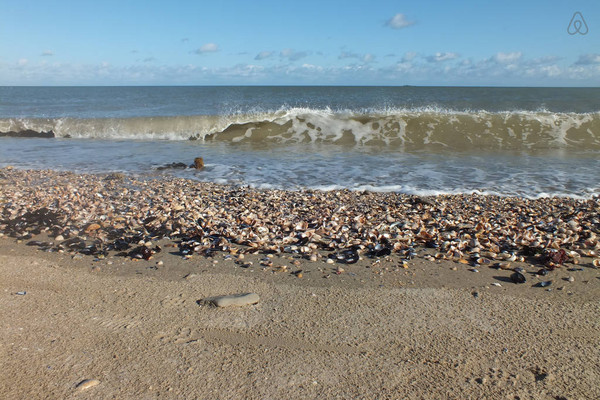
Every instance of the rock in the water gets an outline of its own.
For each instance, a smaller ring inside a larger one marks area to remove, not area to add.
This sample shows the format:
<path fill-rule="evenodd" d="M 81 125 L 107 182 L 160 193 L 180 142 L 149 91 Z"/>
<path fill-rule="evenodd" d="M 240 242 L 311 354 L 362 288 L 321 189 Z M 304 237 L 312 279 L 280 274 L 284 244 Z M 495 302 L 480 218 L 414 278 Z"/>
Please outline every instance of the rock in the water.
<path fill-rule="evenodd" d="M 33 130 L 27 129 L 26 130 L 16 131 L 0 132 L 0 137 L 6 136 L 7 137 L 17 137 L 38 138 L 53 138 L 56 136 L 52 130 L 46 132 L 42 131 L 38 132 Z"/>
<path fill-rule="evenodd" d="M 185 163 L 179 162 L 173 162 L 175 163 L 168 164 L 161 166 L 157 167 L 157 170 L 176 169 L 183 169 L 187 168 L 187 165 Z"/>
<path fill-rule="evenodd" d="M 243 306 L 248 305 L 255 304 L 259 302 L 259 295 L 255 293 L 245 293 L 241 294 L 212 297 L 204 300 L 218 307 L 239 306 Z"/>
<path fill-rule="evenodd" d="M 77 384 L 76 389 L 80 391 L 83 391 L 98 385 L 99 383 L 100 385 L 100 381 L 95 379 L 86 379 Z"/>
<path fill-rule="evenodd" d="M 194 160 L 194 162 L 193 167 L 196 169 L 202 169 L 204 166 L 204 162 L 202 157 L 196 157 Z"/>

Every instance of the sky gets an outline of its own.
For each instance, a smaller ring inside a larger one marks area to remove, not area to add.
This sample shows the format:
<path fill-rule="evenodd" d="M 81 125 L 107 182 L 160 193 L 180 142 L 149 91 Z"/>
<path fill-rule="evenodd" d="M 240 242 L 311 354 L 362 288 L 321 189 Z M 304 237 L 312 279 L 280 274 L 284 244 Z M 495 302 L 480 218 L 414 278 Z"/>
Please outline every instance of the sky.
<path fill-rule="evenodd" d="M 234 1 L 82 0 L 72 1 L 52 0 L 1 0 L 0 9 L 0 85 L 432 85 L 473 86 L 600 86 L 600 1 L 541 1 L 384 1 L 380 0 L 362 1 L 313 0 L 299 1 L 245 0 Z"/>

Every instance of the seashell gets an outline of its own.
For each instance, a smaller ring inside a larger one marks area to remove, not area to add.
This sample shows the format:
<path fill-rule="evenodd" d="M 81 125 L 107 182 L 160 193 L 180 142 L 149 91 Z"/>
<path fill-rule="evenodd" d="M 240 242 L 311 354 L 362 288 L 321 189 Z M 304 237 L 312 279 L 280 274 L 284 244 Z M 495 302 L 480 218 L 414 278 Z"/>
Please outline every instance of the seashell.
<path fill-rule="evenodd" d="M 526 282 L 526 278 L 522 273 L 518 272 L 514 272 L 510 277 L 511 281 L 518 284 L 524 283 Z"/>
<path fill-rule="evenodd" d="M 511 262 L 513 262 L 516 260 L 516 256 L 514 254 L 506 253 L 502 253 L 498 254 L 497 258 L 500 259 Z"/>
<path fill-rule="evenodd" d="M 76 385 L 76 389 L 79 391 L 84 391 L 100 384 L 100 381 L 95 379 L 87 379 L 80 382 Z"/>
<path fill-rule="evenodd" d="M 484 251 L 480 252 L 480 255 L 487 258 L 492 259 L 496 259 L 497 255 L 498 257 L 497 253 L 489 251 Z"/>
<path fill-rule="evenodd" d="M 592 261 L 592 265 L 595 267 L 600 267 L 600 259 L 595 259 Z"/>
<path fill-rule="evenodd" d="M 507 270 L 511 268 L 511 264 L 512 263 L 504 261 L 506 262 L 501 262 L 494 264 L 500 269 Z"/>
<path fill-rule="evenodd" d="M 578 230 L 576 229 L 580 226 L 579 225 L 576 220 L 571 220 L 566 224 L 573 230 Z"/>
<path fill-rule="evenodd" d="M 552 281 L 543 281 L 538 283 L 534 286 L 539 287 L 547 287 L 551 285 L 552 283 Z"/>

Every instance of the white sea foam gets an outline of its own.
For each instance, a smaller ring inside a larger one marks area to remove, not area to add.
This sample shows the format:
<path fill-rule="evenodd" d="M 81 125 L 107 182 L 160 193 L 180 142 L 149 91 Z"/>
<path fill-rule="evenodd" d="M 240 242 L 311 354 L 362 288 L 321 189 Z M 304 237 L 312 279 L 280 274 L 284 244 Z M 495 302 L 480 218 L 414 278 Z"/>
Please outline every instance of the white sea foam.
<path fill-rule="evenodd" d="M 274 111 L 249 114 L 236 113 L 227 115 L 80 119 L 67 118 L 49 119 L 28 119 L 16 118 L 0 119 L 0 132 L 45 132 L 52 131 L 57 137 L 72 138 L 152 140 L 184 140 L 217 141 L 227 143 L 252 142 L 264 145 L 291 143 L 332 143 L 342 145 L 388 147 L 400 149 L 416 149 L 433 146 L 443 149 L 488 148 L 518 150 L 555 148 L 600 149 L 600 113 L 560 113 L 521 111 L 492 113 L 485 111 L 457 111 L 425 107 L 417 109 L 385 109 L 359 113 L 347 110 L 300 108 L 285 108 Z"/>

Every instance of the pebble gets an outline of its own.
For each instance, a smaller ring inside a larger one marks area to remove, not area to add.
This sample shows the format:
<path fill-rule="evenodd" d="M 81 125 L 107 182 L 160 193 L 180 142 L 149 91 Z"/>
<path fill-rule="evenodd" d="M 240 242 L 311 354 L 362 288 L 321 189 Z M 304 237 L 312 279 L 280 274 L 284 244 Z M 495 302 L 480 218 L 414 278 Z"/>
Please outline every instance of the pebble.
<path fill-rule="evenodd" d="M 331 264 L 335 263 L 334 262 L 334 260 L 332 259 L 327 259 L 326 263 Z"/>
<path fill-rule="evenodd" d="M 55 237 L 55 240 L 58 241 L 64 241 L 64 237 L 63 235 L 59 235 Z"/>
<path fill-rule="evenodd" d="M 255 304 L 259 302 L 259 295 L 255 293 L 242 293 L 244 294 L 239 294 L 220 296 L 204 299 L 208 302 L 218 307 L 241 306 Z"/>
<path fill-rule="evenodd" d="M 574 282 L 575 280 L 576 279 L 572 276 L 571 276 L 566 279 L 570 282 Z"/>
<path fill-rule="evenodd" d="M 100 381 L 95 379 L 85 379 L 77 384 L 76 389 L 79 391 L 84 391 L 100 384 Z"/>

